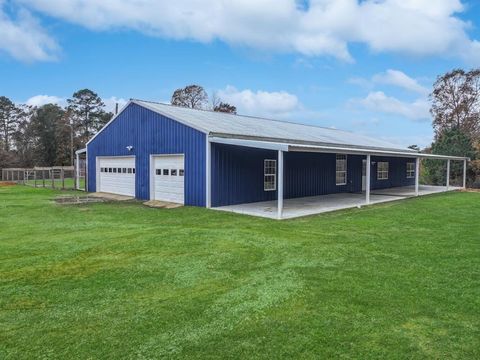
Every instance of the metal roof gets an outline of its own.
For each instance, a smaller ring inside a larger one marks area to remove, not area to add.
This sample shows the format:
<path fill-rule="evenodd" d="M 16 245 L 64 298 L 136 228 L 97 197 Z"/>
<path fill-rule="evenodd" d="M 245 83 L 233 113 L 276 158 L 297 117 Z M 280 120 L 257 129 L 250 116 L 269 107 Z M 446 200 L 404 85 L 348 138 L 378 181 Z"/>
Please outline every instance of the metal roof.
<path fill-rule="evenodd" d="M 278 149 L 286 151 L 334 151 L 344 153 L 349 153 L 408 156 L 443 159 L 462 160 L 468 158 L 444 155 L 426 154 L 378 139 L 342 130 L 257 117 L 239 115 L 180 107 L 156 102 L 132 99 L 122 109 L 118 114 L 114 117 L 93 137 L 88 141 L 87 145 L 123 112 L 129 105 L 133 103 L 207 134 L 211 142 L 227 143 L 248 146 L 252 146 L 269 149 Z"/>
<path fill-rule="evenodd" d="M 415 153 L 417 152 L 376 138 L 369 137 L 346 131 L 316 126 L 250 116 L 246 116 L 203 110 L 199 110 L 140 100 L 132 100 L 134 103 L 208 134 L 218 137 L 231 137 L 255 140 L 274 141 L 279 141 L 291 143 L 322 145 L 341 145 L 349 147 L 357 147 L 377 149 L 386 149 L 398 151 Z"/>

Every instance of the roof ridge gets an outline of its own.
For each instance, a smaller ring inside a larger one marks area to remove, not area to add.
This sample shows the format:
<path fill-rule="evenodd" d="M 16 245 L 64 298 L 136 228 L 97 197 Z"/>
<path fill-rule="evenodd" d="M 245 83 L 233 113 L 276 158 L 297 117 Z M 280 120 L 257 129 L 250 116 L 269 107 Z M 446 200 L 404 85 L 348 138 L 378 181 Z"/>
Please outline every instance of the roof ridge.
<path fill-rule="evenodd" d="M 309 127 L 325 129 L 335 131 L 359 135 L 351 131 L 329 127 L 302 123 L 291 121 L 275 119 L 257 116 L 237 114 L 222 112 L 223 115 L 229 115 L 234 117 L 237 116 L 270 121 L 305 126 Z M 130 101 L 136 101 L 167 106 L 171 107 L 203 112 L 218 113 L 212 110 L 206 109 L 196 109 L 170 104 L 165 103 L 157 101 L 146 100 L 131 98 Z"/>

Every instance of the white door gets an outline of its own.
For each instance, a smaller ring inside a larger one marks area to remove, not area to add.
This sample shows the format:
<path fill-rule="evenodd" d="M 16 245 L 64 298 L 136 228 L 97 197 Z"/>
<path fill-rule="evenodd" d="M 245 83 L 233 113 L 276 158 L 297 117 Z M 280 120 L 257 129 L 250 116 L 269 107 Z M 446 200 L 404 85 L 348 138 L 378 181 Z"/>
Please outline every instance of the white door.
<path fill-rule="evenodd" d="M 184 177 L 185 173 L 184 168 L 184 155 L 163 155 L 153 157 L 153 170 L 151 168 L 153 180 L 153 200 L 157 200 L 182 204 L 184 204 Z"/>
<path fill-rule="evenodd" d="M 135 157 L 97 157 L 97 169 L 98 181 L 97 192 L 103 192 L 131 196 L 135 197 Z"/>
<path fill-rule="evenodd" d="M 362 191 L 366 191 L 366 160 L 362 160 Z"/>

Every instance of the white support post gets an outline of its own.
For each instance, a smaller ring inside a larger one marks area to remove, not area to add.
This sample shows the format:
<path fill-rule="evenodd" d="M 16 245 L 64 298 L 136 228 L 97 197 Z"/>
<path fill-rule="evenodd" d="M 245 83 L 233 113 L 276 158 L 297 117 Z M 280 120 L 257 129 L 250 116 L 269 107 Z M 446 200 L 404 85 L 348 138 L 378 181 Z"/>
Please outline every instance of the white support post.
<path fill-rule="evenodd" d="M 278 205 L 277 214 L 277 218 L 280 219 L 282 218 L 283 206 L 283 198 L 284 194 L 283 194 L 284 162 L 284 155 L 282 150 L 278 150 L 278 171 L 277 180 L 278 184 L 277 193 L 277 207 Z"/>
<path fill-rule="evenodd" d="M 419 180 L 420 162 L 420 158 L 417 157 L 416 160 L 415 177 L 415 196 L 419 196 Z"/>
<path fill-rule="evenodd" d="M 74 186 L 76 190 L 80 190 L 80 157 L 78 153 L 76 153 L 75 172 L 75 177 Z"/>
<path fill-rule="evenodd" d="M 464 159 L 463 177 L 463 189 L 466 189 L 466 183 L 467 167 L 467 161 L 468 160 Z"/>
<path fill-rule="evenodd" d="M 367 155 L 366 164 L 366 204 L 369 205 L 370 203 L 370 198 L 371 170 L 371 155 Z"/>
<path fill-rule="evenodd" d="M 447 160 L 447 165 L 446 182 L 446 188 L 447 192 L 449 190 L 450 182 L 450 159 Z"/>
<path fill-rule="evenodd" d="M 206 208 L 210 208 L 211 206 L 211 144 L 209 140 L 207 134 L 206 139 L 206 193 Z"/>

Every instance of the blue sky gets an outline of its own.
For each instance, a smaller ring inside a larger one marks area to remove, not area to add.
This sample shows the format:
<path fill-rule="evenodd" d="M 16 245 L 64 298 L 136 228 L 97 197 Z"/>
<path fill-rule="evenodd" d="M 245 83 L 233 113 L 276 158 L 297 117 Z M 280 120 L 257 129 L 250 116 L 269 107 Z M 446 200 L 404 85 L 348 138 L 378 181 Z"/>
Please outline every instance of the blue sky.
<path fill-rule="evenodd" d="M 431 119 L 428 113 L 428 93 L 437 75 L 457 67 L 468 68 L 480 66 L 480 4 L 475 1 L 443 0 L 387 0 L 383 1 L 331 0 L 304 1 L 284 0 L 211 0 L 206 7 L 201 1 L 179 0 L 172 2 L 153 1 L 73 0 L 66 2 L 47 0 L 0 0 L 0 93 L 18 102 L 40 104 L 51 101 L 62 104 L 76 90 L 86 87 L 96 91 L 110 107 L 129 98 L 168 101 L 174 89 L 193 83 L 202 85 L 207 91 L 237 106 L 239 113 L 277 118 L 350 130 L 385 139 L 403 145 L 428 145 L 432 138 Z"/>

